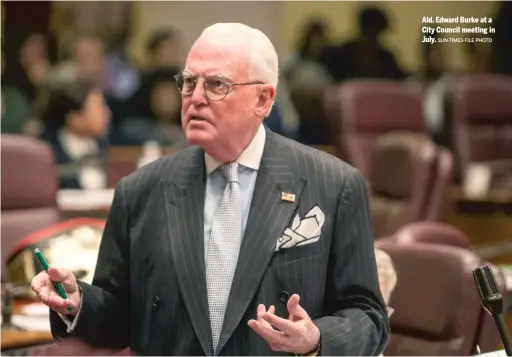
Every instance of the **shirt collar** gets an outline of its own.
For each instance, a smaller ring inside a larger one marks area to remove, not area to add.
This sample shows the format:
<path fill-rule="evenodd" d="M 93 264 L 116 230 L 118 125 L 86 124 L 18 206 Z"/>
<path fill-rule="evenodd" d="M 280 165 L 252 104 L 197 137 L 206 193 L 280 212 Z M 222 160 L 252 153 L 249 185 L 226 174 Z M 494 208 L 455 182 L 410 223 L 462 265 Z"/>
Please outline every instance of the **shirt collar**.
<path fill-rule="evenodd" d="M 99 149 L 97 143 L 94 139 L 81 137 L 75 134 L 66 128 L 63 128 L 58 131 L 58 139 L 65 152 L 73 159 L 79 159 L 84 157 L 88 155 L 97 153 Z"/>
<path fill-rule="evenodd" d="M 259 168 L 265 144 L 266 136 L 266 132 L 263 124 L 261 124 L 256 134 L 250 143 L 237 159 L 235 161 L 241 165 L 256 170 L 260 169 Z M 205 153 L 205 162 L 207 174 L 209 174 L 216 170 L 222 163 L 213 158 L 209 154 Z"/>

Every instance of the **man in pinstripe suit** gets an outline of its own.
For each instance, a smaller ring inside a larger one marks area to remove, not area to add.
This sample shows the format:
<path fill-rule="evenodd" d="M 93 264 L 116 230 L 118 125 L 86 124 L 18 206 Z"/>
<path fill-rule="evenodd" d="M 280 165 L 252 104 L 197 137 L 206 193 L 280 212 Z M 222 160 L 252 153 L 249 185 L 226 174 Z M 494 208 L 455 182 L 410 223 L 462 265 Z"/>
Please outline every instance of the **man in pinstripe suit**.
<path fill-rule="evenodd" d="M 185 69 L 176 78 L 183 99 L 182 116 L 184 129 L 191 147 L 148 164 L 119 182 L 104 232 L 92 285 L 79 282 L 66 270 L 53 268 L 34 277 L 32 288 L 53 311 L 51 315 L 52 332 L 57 336 L 73 335 L 95 346 L 107 348 L 131 347 L 136 353 L 152 355 L 256 355 L 290 354 L 305 355 L 379 355 L 388 340 L 389 325 L 386 309 L 379 288 L 365 182 L 358 171 L 334 157 L 284 138 L 266 129 L 262 123 L 272 108 L 277 84 L 277 55 L 269 39 L 261 32 L 241 24 L 216 24 L 206 29 L 189 51 Z M 218 331 L 214 315 L 212 291 L 219 287 L 229 267 L 220 260 L 217 272 L 209 265 L 218 247 L 211 242 L 222 238 L 222 234 L 239 240 L 235 250 L 224 250 L 224 260 L 235 259 L 227 291 L 215 292 L 226 297 Z M 64 301 L 53 290 L 49 279 L 61 281 L 70 296 Z M 233 201 L 238 205 L 227 208 L 221 224 L 215 214 L 230 203 L 224 198 L 231 184 Z M 237 216 L 235 230 L 218 232 L 230 219 L 229 212 Z M 237 170 L 236 178 L 229 180 L 223 170 L 227 165 Z M 74 308 L 70 314 L 66 309 L 70 303 Z"/>

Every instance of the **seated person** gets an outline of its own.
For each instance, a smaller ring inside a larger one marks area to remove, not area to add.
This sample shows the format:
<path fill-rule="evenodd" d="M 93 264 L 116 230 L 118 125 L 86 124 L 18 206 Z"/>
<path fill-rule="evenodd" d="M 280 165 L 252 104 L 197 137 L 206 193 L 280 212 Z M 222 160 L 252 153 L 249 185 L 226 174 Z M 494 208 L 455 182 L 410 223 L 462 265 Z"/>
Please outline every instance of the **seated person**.
<path fill-rule="evenodd" d="M 108 132 L 110 119 L 110 112 L 105 103 L 105 98 L 100 90 L 82 81 L 76 80 L 70 80 L 50 90 L 48 102 L 41 116 L 44 127 L 41 138 L 49 143 L 53 148 L 56 162 L 58 166 L 61 188 L 86 189 L 92 189 L 105 188 L 107 184 L 105 165 L 105 160 L 107 145 L 106 136 Z"/>
<path fill-rule="evenodd" d="M 391 295 L 396 286 L 397 282 L 397 274 L 395 269 L 391 257 L 387 253 L 382 250 L 376 248 L 375 253 L 378 271 L 379 280 L 379 284 L 384 301 L 387 307 L 388 315 L 390 318 L 394 310 L 389 305 Z"/>
<path fill-rule="evenodd" d="M 113 139 L 116 145 L 131 146 L 139 146 L 149 141 L 157 142 L 160 146 L 173 146 L 177 148 L 189 145 L 181 125 L 181 98 L 177 88 L 175 78 L 176 73 L 170 69 L 157 69 L 146 74 L 142 81 L 142 85 L 131 99 L 126 103 L 131 107 L 130 112 L 120 123 L 113 134 Z"/>

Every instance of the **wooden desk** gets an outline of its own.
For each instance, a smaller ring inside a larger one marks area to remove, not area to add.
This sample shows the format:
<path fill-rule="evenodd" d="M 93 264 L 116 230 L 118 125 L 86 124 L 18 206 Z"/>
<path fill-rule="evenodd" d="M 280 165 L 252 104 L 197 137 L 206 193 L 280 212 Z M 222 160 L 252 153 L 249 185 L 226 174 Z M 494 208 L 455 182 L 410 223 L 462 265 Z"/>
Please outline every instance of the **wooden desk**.
<path fill-rule="evenodd" d="M 504 242 L 512 242 L 512 215 L 506 213 L 506 209 L 507 205 L 512 205 L 512 190 L 491 190 L 486 197 L 477 199 L 469 198 L 463 192 L 461 187 L 454 186 L 449 190 L 449 204 L 442 217 L 441 221 L 457 227 L 468 235 L 471 245 L 476 246 L 483 246 L 501 244 Z"/>
<path fill-rule="evenodd" d="M 51 342 L 53 338 L 50 332 L 33 331 L 23 330 L 10 330 L 6 331 L 2 330 L 1 335 L 1 349 L 2 351 L 11 349 L 22 348 L 33 346 L 41 344 L 45 344 Z"/>
<path fill-rule="evenodd" d="M 1 349 L 2 351 L 10 349 L 23 348 L 41 344 L 49 343 L 53 341 L 53 337 L 50 332 L 23 330 L 1 330 Z M 15 314 L 20 314 L 23 306 L 31 302 L 27 300 L 17 300 L 14 305 L 13 312 Z"/>
<path fill-rule="evenodd" d="M 452 186 L 449 191 L 450 199 L 453 201 L 460 201 L 462 200 L 480 202 L 505 203 L 512 203 L 512 190 L 504 189 L 491 189 L 485 197 L 481 198 L 469 198 L 464 192 L 461 186 Z"/>

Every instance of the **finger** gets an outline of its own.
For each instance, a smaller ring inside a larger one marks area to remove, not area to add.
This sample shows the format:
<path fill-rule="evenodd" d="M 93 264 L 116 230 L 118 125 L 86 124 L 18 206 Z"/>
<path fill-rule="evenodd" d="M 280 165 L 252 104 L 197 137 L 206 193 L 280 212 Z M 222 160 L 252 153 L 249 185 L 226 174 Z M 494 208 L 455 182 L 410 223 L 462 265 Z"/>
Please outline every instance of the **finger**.
<path fill-rule="evenodd" d="M 54 291 L 51 291 L 48 298 L 48 305 L 57 309 L 61 309 L 69 307 L 73 303 L 68 299 L 64 299 L 58 295 L 58 293 Z"/>
<path fill-rule="evenodd" d="M 273 328 L 262 318 L 267 312 L 267 310 L 264 304 L 259 304 L 257 308 L 257 320 L 264 325 L 269 328 Z M 272 308 L 274 312 L 276 307 L 272 306 L 269 308 L 269 312 Z"/>
<path fill-rule="evenodd" d="M 266 312 L 266 308 L 263 304 L 259 304 L 257 307 L 257 318 L 259 321 Z"/>
<path fill-rule="evenodd" d="M 47 305 L 53 308 L 60 308 L 68 305 L 72 302 L 68 299 L 64 299 L 59 296 L 51 284 L 50 285 L 44 286 L 41 290 L 39 294 L 39 299 Z"/>
<path fill-rule="evenodd" d="M 299 295 L 297 294 L 293 294 L 289 299 L 287 303 L 287 307 L 290 315 L 290 319 L 292 320 L 309 318 L 309 316 L 305 310 L 299 305 L 300 299 Z"/>
<path fill-rule="evenodd" d="M 58 269 L 51 266 L 48 270 L 48 275 L 52 281 L 59 282 L 63 285 L 64 289 L 68 292 L 74 292 L 77 288 L 76 279 L 70 270 L 64 269 Z"/>
<path fill-rule="evenodd" d="M 40 290 L 46 285 L 50 282 L 50 280 L 46 272 L 42 271 L 33 278 L 31 282 L 31 289 L 37 294 L 39 294 Z"/>
<path fill-rule="evenodd" d="M 270 313 L 274 314 L 275 312 L 275 306 L 273 305 L 271 305 L 267 311 L 265 313 Z M 266 326 L 273 329 L 273 327 L 266 321 L 262 318 L 259 321 L 265 325 Z M 263 314 L 263 315 L 264 316 L 266 314 Z"/>
<path fill-rule="evenodd" d="M 40 290 L 38 296 L 41 301 L 46 304 L 49 302 L 49 297 L 51 292 L 53 288 L 49 286 L 43 286 Z"/>
<path fill-rule="evenodd" d="M 248 326 L 252 329 L 270 345 L 275 347 L 276 346 L 282 346 L 286 345 L 287 337 L 281 332 L 274 329 L 270 327 L 267 327 L 263 324 L 255 320 L 249 320 Z"/>
<path fill-rule="evenodd" d="M 66 310 L 72 304 L 71 300 L 67 299 L 62 299 L 53 288 L 50 284 L 49 286 L 44 286 L 41 290 L 39 296 L 38 294 L 40 300 L 52 309 L 58 312 L 62 310 Z"/>
<path fill-rule="evenodd" d="M 265 314 L 262 318 L 266 321 L 272 326 L 276 328 L 280 331 L 289 336 L 294 336 L 300 333 L 298 325 L 292 321 L 288 320 L 289 319 L 284 319 L 274 314 Z"/>

